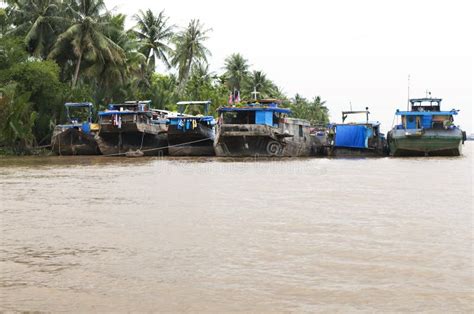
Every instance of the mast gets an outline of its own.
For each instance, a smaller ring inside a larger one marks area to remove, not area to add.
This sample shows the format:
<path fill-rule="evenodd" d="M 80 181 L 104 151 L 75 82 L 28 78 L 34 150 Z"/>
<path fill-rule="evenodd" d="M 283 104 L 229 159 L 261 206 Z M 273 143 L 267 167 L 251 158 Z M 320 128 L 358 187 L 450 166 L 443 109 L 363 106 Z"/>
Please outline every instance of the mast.
<path fill-rule="evenodd" d="M 408 76 L 408 92 L 407 90 L 408 94 L 407 92 L 408 97 L 407 102 L 407 111 L 410 111 L 410 107 L 409 109 L 410 105 L 410 73 Z"/>

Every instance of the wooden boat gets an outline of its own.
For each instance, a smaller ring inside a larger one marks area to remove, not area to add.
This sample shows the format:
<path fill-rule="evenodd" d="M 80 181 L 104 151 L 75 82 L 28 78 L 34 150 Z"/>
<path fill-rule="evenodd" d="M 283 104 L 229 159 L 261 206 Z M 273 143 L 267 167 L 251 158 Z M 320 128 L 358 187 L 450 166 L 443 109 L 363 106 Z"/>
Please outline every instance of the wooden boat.
<path fill-rule="evenodd" d="M 459 156 L 462 152 L 462 145 L 466 138 L 466 134 L 459 127 L 454 125 L 454 116 L 458 114 L 458 110 L 445 111 L 441 111 L 441 98 L 427 98 L 409 99 L 410 111 L 396 111 L 396 116 L 401 118 L 401 123 L 396 125 L 388 134 L 388 139 L 390 155 L 395 156 Z"/>
<path fill-rule="evenodd" d="M 95 133 L 98 129 L 98 125 L 93 123 L 92 122 L 92 103 L 87 102 L 85 103 L 66 103 L 65 105 L 68 124 L 59 124 L 54 128 L 51 143 L 52 151 L 59 155 L 98 155 L 100 152 L 96 141 L 94 137 Z"/>
<path fill-rule="evenodd" d="M 99 131 L 95 138 L 102 154 L 109 156 L 160 156 L 166 153 L 167 140 L 166 133 L 167 128 L 165 114 L 158 111 L 154 111 L 149 108 L 150 101 L 129 101 L 122 104 L 110 104 L 107 110 L 99 112 Z"/>
<path fill-rule="evenodd" d="M 384 134 L 380 132 L 380 123 L 377 121 L 369 121 L 369 115 L 370 113 L 367 107 L 365 111 L 346 111 L 342 112 L 342 123 L 338 124 L 339 123 L 330 124 L 329 127 L 328 141 L 326 149 L 326 154 L 329 156 L 363 156 L 382 156 L 387 155 L 387 143 Z M 364 114 L 367 119 L 363 122 L 359 122 L 345 123 L 345 122 L 349 115 L 354 115 L 357 114 Z"/>
<path fill-rule="evenodd" d="M 206 115 L 209 109 L 211 101 L 181 101 L 177 103 L 178 107 L 178 114 L 172 116 L 168 115 L 168 129 L 167 133 L 168 139 L 168 149 L 169 155 L 176 156 L 211 156 L 215 155 L 213 144 L 215 133 L 215 120 L 213 116 Z M 203 106 L 203 111 L 204 115 L 198 115 L 186 114 L 185 110 L 192 106 L 195 108 Z"/>
<path fill-rule="evenodd" d="M 307 120 L 290 118 L 291 110 L 287 108 L 279 108 L 277 100 L 270 99 L 252 102 L 241 106 L 225 106 L 218 109 L 219 118 L 218 122 L 216 138 L 214 144 L 216 155 L 223 157 L 241 157 L 252 156 L 271 157 L 275 156 L 286 157 L 307 156 L 311 155 L 312 143 L 310 136 L 310 124 Z"/>

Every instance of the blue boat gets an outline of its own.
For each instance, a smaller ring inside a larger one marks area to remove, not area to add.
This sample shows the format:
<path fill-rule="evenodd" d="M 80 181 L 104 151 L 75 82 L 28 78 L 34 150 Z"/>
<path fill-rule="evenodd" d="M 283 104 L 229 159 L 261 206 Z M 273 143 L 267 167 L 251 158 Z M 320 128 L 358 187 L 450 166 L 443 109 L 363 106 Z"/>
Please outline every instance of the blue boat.
<path fill-rule="evenodd" d="M 150 107 L 150 101 L 128 101 L 122 104 L 110 104 L 107 110 L 99 112 L 99 123 L 100 129 L 96 137 L 101 153 L 108 156 L 160 156 L 165 154 L 167 143 L 166 132 L 167 128 L 166 123 L 166 117 L 161 117 L 159 111 L 153 111 Z"/>
<path fill-rule="evenodd" d="M 59 155 L 96 155 L 100 153 L 97 143 L 94 136 L 98 128 L 97 124 L 92 123 L 92 112 L 93 104 L 89 102 L 82 103 L 67 103 L 64 105 L 66 110 L 67 123 L 58 125 L 54 128 L 51 143 L 52 151 Z"/>
<path fill-rule="evenodd" d="M 367 107 L 365 111 L 346 111 L 342 112 L 342 123 L 339 124 L 335 123 L 329 125 L 328 143 L 326 153 L 329 156 L 382 156 L 387 154 L 387 143 L 384 135 L 380 130 L 380 122 L 376 121 L 369 121 L 369 111 Z M 346 119 L 351 115 L 355 115 L 358 114 L 364 114 L 366 118 L 365 121 L 359 122 L 345 123 Z"/>
<path fill-rule="evenodd" d="M 168 128 L 167 132 L 168 140 L 168 151 L 170 156 L 211 156 L 215 155 L 213 144 L 215 136 L 215 126 L 216 122 L 213 116 L 207 115 L 211 101 L 181 101 L 177 103 L 179 112 L 175 115 L 168 115 Z M 186 109 L 192 108 L 196 109 L 202 107 L 202 110 L 198 110 L 205 114 L 185 114 Z"/>
<path fill-rule="evenodd" d="M 388 139 L 390 155 L 395 156 L 459 156 L 462 151 L 462 145 L 466 139 L 466 134 L 458 126 L 454 125 L 454 116 L 458 114 L 458 110 L 441 111 L 441 98 L 425 98 L 409 99 L 410 111 L 396 111 L 396 117 L 401 119 L 400 123 L 396 125 L 388 134 Z"/>
<path fill-rule="evenodd" d="M 223 106 L 218 109 L 219 118 L 216 139 L 214 145 L 217 156 L 228 157 L 244 157 L 251 156 L 270 157 L 277 156 L 286 157 L 309 156 L 312 149 L 312 143 L 310 135 L 310 122 L 302 119 L 290 118 L 291 112 L 289 108 L 280 108 L 276 99 L 255 101 L 241 106 Z"/>

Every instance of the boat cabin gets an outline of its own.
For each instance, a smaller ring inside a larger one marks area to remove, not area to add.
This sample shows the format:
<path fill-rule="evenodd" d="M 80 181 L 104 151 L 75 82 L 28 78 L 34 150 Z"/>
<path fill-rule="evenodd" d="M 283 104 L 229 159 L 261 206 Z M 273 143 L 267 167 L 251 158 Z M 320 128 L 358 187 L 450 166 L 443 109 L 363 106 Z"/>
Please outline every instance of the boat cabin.
<path fill-rule="evenodd" d="M 65 103 L 66 112 L 67 124 L 58 125 L 57 128 L 60 130 L 65 130 L 70 128 L 74 128 L 79 129 L 83 132 L 87 134 L 97 129 L 96 125 L 92 123 L 92 112 L 93 104 L 89 102 L 85 102 L 83 103 Z"/>
<path fill-rule="evenodd" d="M 86 102 L 82 103 L 65 103 L 66 112 L 66 116 L 69 123 L 74 124 L 79 124 L 84 122 L 88 122 L 91 123 L 92 121 L 92 112 L 93 104 L 89 102 Z"/>
<path fill-rule="evenodd" d="M 183 132 L 197 129 L 199 125 L 208 128 L 212 128 L 215 124 L 215 120 L 213 116 L 208 115 L 209 109 L 212 101 L 180 101 L 177 103 L 178 109 L 178 114 L 168 115 L 168 122 L 171 127 L 170 131 L 179 130 Z"/>
<path fill-rule="evenodd" d="M 440 130 L 454 127 L 454 120 L 453 116 L 458 114 L 458 110 L 445 111 L 441 111 L 441 103 L 442 99 L 436 98 L 421 98 L 417 99 L 410 99 L 411 111 L 403 111 L 397 110 L 395 115 L 401 117 L 401 122 L 397 124 L 396 129 L 438 129 Z"/>
<path fill-rule="evenodd" d="M 134 111 L 132 112 L 148 111 L 151 103 L 150 99 L 146 101 L 127 101 L 121 104 L 110 104 L 108 105 L 108 109 L 105 111 Z"/>
<path fill-rule="evenodd" d="M 181 115 L 208 115 L 209 110 L 211 102 L 212 101 L 180 101 L 177 103 L 178 109 L 178 116 Z M 202 110 L 200 109 L 202 106 Z"/>
<path fill-rule="evenodd" d="M 291 110 L 287 108 L 279 108 L 277 102 L 259 103 L 261 102 L 252 102 L 254 103 L 249 103 L 244 106 L 235 107 L 233 106 L 227 106 L 219 108 L 218 110 L 220 122 L 223 124 L 245 124 L 266 125 L 274 127 L 278 127 L 279 123 L 291 114 Z"/>
<path fill-rule="evenodd" d="M 111 124 L 115 126 L 121 127 L 123 123 L 144 123 L 148 124 L 151 123 L 152 117 L 152 112 L 150 111 L 150 107 L 151 101 L 147 100 L 148 101 L 127 101 L 121 104 L 109 104 L 107 110 L 99 112 L 99 122 L 101 125 L 106 124 Z"/>

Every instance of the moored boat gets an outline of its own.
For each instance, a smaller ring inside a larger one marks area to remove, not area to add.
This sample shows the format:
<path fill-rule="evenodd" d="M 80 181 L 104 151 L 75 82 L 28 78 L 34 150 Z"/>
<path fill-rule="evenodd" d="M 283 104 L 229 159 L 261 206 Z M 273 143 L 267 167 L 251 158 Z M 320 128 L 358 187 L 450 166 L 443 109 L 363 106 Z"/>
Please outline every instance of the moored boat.
<path fill-rule="evenodd" d="M 51 140 L 51 147 L 53 152 L 59 155 L 98 155 L 100 152 L 96 141 L 94 137 L 95 133 L 98 129 L 98 125 L 92 122 L 92 103 L 87 102 L 83 103 L 65 103 L 67 123 L 58 125 L 54 128 Z"/>
<path fill-rule="evenodd" d="M 176 156 L 211 156 L 215 155 L 213 144 L 215 133 L 215 120 L 213 116 L 207 115 L 211 101 L 181 101 L 177 103 L 178 107 L 178 114 L 168 117 L 168 129 L 167 133 L 168 139 L 168 149 L 169 155 Z M 200 114 L 194 115 L 185 113 L 186 109 L 190 108 L 203 107 L 202 111 L 204 115 Z"/>
<path fill-rule="evenodd" d="M 395 156 L 459 156 L 462 151 L 462 145 L 466 138 L 466 134 L 459 127 L 454 125 L 454 116 L 458 114 L 458 110 L 441 111 L 441 98 L 425 98 L 409 99 L 410 111 L 396 111 L 396 116 L 401 118 L 401 123 L 397 124 L 388 134 L 388 139 L 390 155 Z"/>
<path fill-rule="evenodd" d="M 326 154 L 329 156 L 356 156 L 382 156 L 387 154 L 387 143 L 384 135 L 380 130 L 380 123 L 377 121 L 369 121 L 369 114 L 370 114 L 367 107 L 365 111 L 342 111 L 342 123 L 334 123 L 329 125 L 328 144 L 327 143 Z M 367 120 L 360 122 L 345 123 L 345 122 L 349 115 L 364 114 Z"/>
<path fill-rule="evenodd" d="M 166 153 L 167 140 L 166 133 L 167 129 L 166 122 L 166 114 L 158 111 L 154 111 L 149 108 L 150 101 L 129 101 L 122 104 L 110 104 L 107 110 L 99 112 L 99 131 L 95 138 L 103 155 L 111 156 L 160 156 Z"/>
<path fill-rule="evenodd" d="M 312 143 L 310 135 L 310 124 L 307 120 L 290 118 L 291 110 L 287 108 L 282 108 L 278 106 L 278 101 L 271 99 L 268 100 L 261 100 L 238 106 L 223 106 L 218 109 L 219 118 L 216 137 L 214 145 L 217 156 L 226 157 L 245 157 L 250 156 L 269 157 L 278 156 L 285 157 L 310 156 L 312 148 Z"/>

